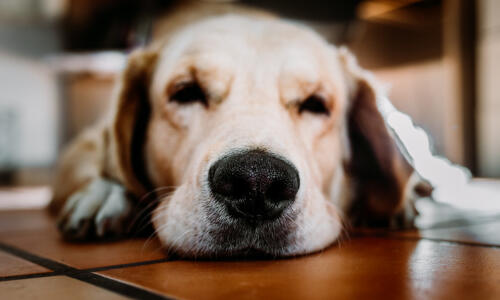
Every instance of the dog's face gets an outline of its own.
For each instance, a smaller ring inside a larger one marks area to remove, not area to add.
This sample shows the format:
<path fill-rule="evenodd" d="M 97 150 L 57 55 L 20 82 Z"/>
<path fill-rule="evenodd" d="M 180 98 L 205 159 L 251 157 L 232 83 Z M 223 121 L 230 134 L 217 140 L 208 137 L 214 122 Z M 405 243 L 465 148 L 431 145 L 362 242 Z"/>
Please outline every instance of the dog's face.
<path fill-rule="evenodd" d="M 280 256 L 300 254 L 322 249 L 337 239 L 342 231 L 341 214 L 352 197 L 345 166 L 352 158 L 350 137 L 371 135 L 362 123 L 349 116 L 357 84 L 368 90 L 361 93 L 363 97 L 375 97 L 367 82 L 360 84 L 352 75 L 345 57 L 309 30 L 275 20 L 256 20 L 243 17 L 225 16 L 192 25 L 174 35 L 154 54 L 146 85 L 146 100 L 132 100 L 147 106 L 147 122 L 143 139 L 132 139 L 130 143 L 141 143 L 140 159 L 132 153 L 130 159 L 142 161 L 144 173 L 154 188 L 175 186 L 174 192 L 163 198 L 154 213 L 153 220 L 158 237 L 166 247 L 186 256 L 217 256 L 240 255 L 254 252 Z M 376 159 L 383 152 L 395 150 L 391 146 L 378 150 L 369 150 Z M 350 121 L 360 130 L 361 134 L 353 133 L 348 125 Z M 401 203 L 399 192 L 396 198 L 391 210 Z M 362 116 L 375 108 L 359 108 Z M 132 110 L 142 110 L 137 103 Z"/>

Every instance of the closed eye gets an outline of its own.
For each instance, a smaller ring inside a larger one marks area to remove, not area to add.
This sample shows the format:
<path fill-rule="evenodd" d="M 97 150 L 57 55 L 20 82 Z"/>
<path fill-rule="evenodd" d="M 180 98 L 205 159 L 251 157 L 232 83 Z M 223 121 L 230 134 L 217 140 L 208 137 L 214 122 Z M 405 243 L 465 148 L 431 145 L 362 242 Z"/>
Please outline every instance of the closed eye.
<path fill-rule="evenodd" d="M 198 102 L 206 106 L 208 105 L 207 98 L 203 90 L 198 83 L 193 81 L 194 82 L 189 82 L 180 84 L 175 90 L 170 97 L 170 101 L 179 103 L 180 104 L 190 104 Z"/>
<path fill-rule="evenodd" d="M 330 115 L 330 111 L 326 105 L 325 100 L 321 97 L 317 95 L 311 95 L 303 101 L 302 102 L 299 106 L 299 113 L 307 112 L 315 114 L 321 114 L 329 116 Z"/>

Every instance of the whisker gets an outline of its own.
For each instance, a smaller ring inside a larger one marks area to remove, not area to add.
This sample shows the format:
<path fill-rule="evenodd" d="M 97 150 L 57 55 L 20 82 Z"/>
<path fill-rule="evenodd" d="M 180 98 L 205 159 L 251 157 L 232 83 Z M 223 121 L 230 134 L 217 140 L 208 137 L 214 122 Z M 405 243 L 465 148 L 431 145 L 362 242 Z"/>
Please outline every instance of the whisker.
<path fill-rule="evenodd" d="M 143 253 L 147 247 L 150 242 L 156 237 L 156 231 L 152 232 L 143 244 L 141 249 L 141 253 Z M 156 247 L 156 248 L 151 250 L 151 252 L 154 252 L 162 248 L 163 246 L 160 241 L 160 246 L 161 247 Z"/>
<path fill-rule="evenodd" d="M 141 200 L 139 200 L 138 207 L 146 201 L 148 197 L 154 195 L 158 196 L 152 200 L 143 207 L 140 210 L 135 216 L 133 220 L 129 223 L 128 230 L 129 232 L 134 231 L 136 235 L 141 233 L 141 231 L 145 229 L 151 222 L 146 221 L 150 216 L 152 211 L 154 207 L 160 203 L 163 199 L 173 192 L 174 187 L 161 187 L 154 190 L 141 197 Z M 158 195 L 157 193 L 161 191 L 167 191 Z M 138 230 L 134 230 L 135 227 Z"/>
<path fill-rule="evenodd" d="M 140 211 L 130 223 L 128 227 L 128 232 L 132 232 L 136 236 L 140 234 L 143 229 L 149 224 L 148 218 L 152 212 L 152 208 L 159 203 L 159 199 L 156 199 L 153 201 Z"/>
<path fill-rule="evenodd" d="M 176 249 L 177 247 L 176 243 L 185 236 L 193 231 L 193 229 L 188 229 L 181 234 L 173 241 L 170 243 L 169 244 L 168 248 L 164 249 L 167 254 L 168 255 L 172 255 L 172 250 L 175 246 Z M 144 248 L 150 238 L 154 235 L 161 231 L 169 225 L 165 224 L 155 230 L 153 234 L 148 239 L 143 246 L 143 248 Z M 161 248 L 164 248 L 164 245 L 162 244 L 161 243 L 160 247 L 155 249 L 155 251 Z"/>
<path fill-rule="evenodd" d="M 142 247 L 142 251 L 140 252 L 144 251 L 144 250 L 151 239 L 155 236 L 156 236 L 157 232 L 161 230 L 167 226 L 166 223 L 159 228 L 154 230 L 153 231 L 148 237 L 144 243 Z M 159 249 L 155 249 L 155 251 L 157 250 Z"/>
<path fill-rule="evenodd" d="M 339 223 L 341 227 L 339 236 L 337 237 L 336 244 L 340 247 L 341 247 L 343 242 L 348 240 L 350 239 L 349 232 L 350 228 L 351 230 L 351 225 L 348 219 L 344 215 L 340 213 L 340 210 L 336 208 L 334 204 L 327 202 L 328 209 L 331 213 L 329 215 L 329 219 L 332 224 L 337 223 Z"/>
<path fill-rule="evenodd" d="M 145 194 L 140 198 L 139 202 L 143 201 L 146 198 L 150 196 L 155 193 L 167 190 L 173 190 L 177 188 L 176 186 L 164 186 L 156 188 Z"/>
<path fill-rule="evenodd" d="M 176 243 L 194 230 L 191 229 L 189 229 L 187 230 L 176 238 L 172 243 L 170 243 L 169 247 L 167 249 L 167 253 L 171 253 L 173 248 L 177 248 L 177 247 Z"/>
<path fill-rule="evenodd" d="M 136 226 L 140 226 L 137 230 L 137 234 L 143 231 L 147 226 L 152 225 L 155 220 L 163 216 L 162 214 L 156 215 L 158 216 L 151 217 L 154 211 L 154 209 L 152 209 L 148 211 L 147 212 L 140 221 L 142 222 L 138 224 L 142 224 L 142 226 L 138 225 Z M 168 200 L 171 196 L 171 194 L 165 193 L 166 194 L 162 195 L 157 199 L 154 201 L 157 203 L 164 201 L 168 201 Z"/>

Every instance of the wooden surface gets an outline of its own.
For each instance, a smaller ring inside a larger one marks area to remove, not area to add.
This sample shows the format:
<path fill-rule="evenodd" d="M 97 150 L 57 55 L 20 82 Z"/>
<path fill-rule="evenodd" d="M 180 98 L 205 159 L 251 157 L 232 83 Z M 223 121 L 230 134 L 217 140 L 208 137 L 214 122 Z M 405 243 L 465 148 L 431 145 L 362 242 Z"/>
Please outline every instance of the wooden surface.
<path fill-rule="evenodd" d="M 168 259 L 156 239 L 137 239 L 108 243 L 73 244 L 62 241 L 58 235 L 53 222 L 44 211 L 36 210 L 0 211 L 0 299 L 30 299 L 37 298 L 64 299 L 90 298 L 94 299 L 120 297 L 159 299 L 171 298 L 182 299 L 357 299 L 500 299 L 500 218 L 495 215 L 486 216 L 447 214 L 446 221 L 419 231 L 414 230 L 404 231 L 359 230 L 341 243 L 315 254 L 289 259 L 250 261 L 191 261 Z"/>
<path fill-rule="evenodd" d="M 105 276 L 143 286 L 176 298 L 197 299 L 202 295 L 204 299 L 344 299 L 404 299 L 411 298 L 442 299 L 455 295 L 467 295 L 471 298 L 486 299 L 495 295 L 500 296 L 500 251 L 487 248 L 465 246 L 448 243 L 425 240 L 414 240 L 365 237 L 367 238 L 354 238 L 338 247 L 333 247 L 324 252 L 299 258 L 276 261 L 240 262 L 198 262 L 178 261 L 100 272 Z"/>

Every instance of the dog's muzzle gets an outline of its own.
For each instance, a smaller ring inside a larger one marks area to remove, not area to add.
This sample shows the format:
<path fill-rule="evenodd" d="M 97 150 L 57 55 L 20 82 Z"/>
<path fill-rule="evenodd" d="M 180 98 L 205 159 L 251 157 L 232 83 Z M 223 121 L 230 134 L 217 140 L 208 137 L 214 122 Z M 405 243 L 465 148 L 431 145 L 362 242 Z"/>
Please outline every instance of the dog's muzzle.
<path fill-rule="evenodd" d="M 299 175 L 295 167 L 290 163 L 278 157 L 263 150 L 250 150 L 225 156 L 218 160 L 210 167 L 208 177 L 210 189 L 215 199 L 223 203 L 231 217 L 253 222 L 270 221 L 279 217 L 294 201 L 300 185 Z"/>

